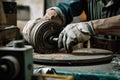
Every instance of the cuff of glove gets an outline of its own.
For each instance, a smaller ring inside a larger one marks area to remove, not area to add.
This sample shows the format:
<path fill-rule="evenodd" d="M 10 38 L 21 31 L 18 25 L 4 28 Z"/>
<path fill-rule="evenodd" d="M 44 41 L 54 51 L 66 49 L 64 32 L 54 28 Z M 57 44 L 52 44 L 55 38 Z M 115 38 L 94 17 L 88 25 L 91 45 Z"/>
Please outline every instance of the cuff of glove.
<path fill-rule="evenodd" d="M 80 26 L 77 26 L 80 31 L 86 34 L 91 35 L 95 35 L 95 32 L 91 22 L 82 22 L 78 25 Z"/>
<path fill-rule="evenodd" d="M 95 32 L 93 27 L 92 22 L 86 22 L 85 24 L 87 25 L 89 32 L 90 30 L 90 35 L 95 35 Z"/>
<path fill-rule="evenodd" d="M 62 20 L 62 23 L 64 27 L 66 23 L 66 19 L 65 16 L 61 10 L 57 7 L 50 7 L 52 8 L 48 8 L 47 11 L 50 10 L 55 10 L 58 14 Z"/>
<path fill-rule="evenodd" d="M 92 25 L 92 22 L 80 22 L 77 27 L 79 30 L 85 34 L 91 35 L 95 35 L 95 33 L 94 29 Z"/>

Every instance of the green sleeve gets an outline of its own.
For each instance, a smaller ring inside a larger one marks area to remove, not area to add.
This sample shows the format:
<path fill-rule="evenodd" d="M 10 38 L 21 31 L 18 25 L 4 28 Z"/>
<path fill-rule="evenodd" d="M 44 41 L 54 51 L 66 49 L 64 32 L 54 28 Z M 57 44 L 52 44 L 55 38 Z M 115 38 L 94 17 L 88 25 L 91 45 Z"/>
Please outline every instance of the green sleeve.
<path fill-rule="evenodd" d="M 58 4 L 56 7 L 60 8 L 60 9 L 63 13 L 65 16 L 66 20 L 66 24 L 69 24 L 73 19 L 73 17 L 78 16 L 81 14 L 84 8 L 84 6 L 85 0 L 64 0 L 64 2 Z"/>

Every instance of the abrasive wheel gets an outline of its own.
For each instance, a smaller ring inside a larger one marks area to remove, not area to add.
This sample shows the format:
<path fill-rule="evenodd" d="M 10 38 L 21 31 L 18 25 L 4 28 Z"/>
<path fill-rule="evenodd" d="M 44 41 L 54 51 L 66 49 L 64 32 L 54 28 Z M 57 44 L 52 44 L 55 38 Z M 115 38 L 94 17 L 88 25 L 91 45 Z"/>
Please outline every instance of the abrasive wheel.
<path fill-rule="evenodd" d="M 51 39 L 53 38 L 58 38 L 60 31 L 61 33 L 62 27 L 60 27 L 60 25 L 53 21 L 47 20 L 42 20 L 42 19 L 38 22 L 36 23 L 38 24 L 35 24 L 31 31 L 30 36 L 30 44 L 31 42 L 37 52 L 40 53 L 53 53 L 58 51 L 57 39 L 56 41 L 54 40 Z"/>
<path fill-rule="evenodd" d="M 67 53 L 63 50 L 62 52 L 53 53 L 49 54 L 39 54 L 35 53 L 33 54 L 34 64 L 48 65 L 61 66 L 82 66 L 93 65 L 110 63 L 114 56 L 112 51 L 102 49 L 92 48 L 83 48 L 74 50 L 73 51 L 71 54 L 65 54 Z"/>

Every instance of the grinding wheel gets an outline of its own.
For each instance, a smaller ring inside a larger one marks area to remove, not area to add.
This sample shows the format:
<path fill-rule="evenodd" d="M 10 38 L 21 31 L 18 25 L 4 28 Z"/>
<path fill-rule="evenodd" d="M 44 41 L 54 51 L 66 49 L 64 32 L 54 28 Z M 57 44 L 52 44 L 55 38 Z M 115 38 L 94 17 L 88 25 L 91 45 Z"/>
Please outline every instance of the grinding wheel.
<path fill-rule="evenodd" d="M 56 42 L 55 41 L 51 41 L 51 38 L 55 38 L 55 37 L 57 38 L 58 37 L 60 32 L 61 32 L 62 28 L 59 24 L 54 21 L 42 19 L 38 19 L 40 20 L 36 20 L 35 22 L 31 22 L 28 24 L 33 23 L 34 23 L 32 26 L 32 27 L 28 25 L 26 29 L 30 29 L 29 28 L 31 29 L 27 32 L 27 31 L 28 30 L 23 30 L 26 31 L 26 33 L 30 33 L 29 34 L 24 36 L 28 38 L 30 39 L 27 39 L 30 44 L 32 44 L 32 45 L 34 48 L 36 52 L 41 53 L 53 53 L 58 51 L 58 46 Z"/>
<path fill-rule="evenodd" d="M 89 65 L 100 64 L 107 63 L 111 61 L 113 57 L 113 52 L 108 50 L 101 49 L 89 48 L 90 49 L 86 48 L 82 48 L 84 49 L 74 50 L 73 53 L 69 54 L 64 52 L 64 51 L 58 53 L 44 54 L 39 54 L 39 55 L 36 53 L 35 52 L 33 56 L 34 58 L 34 63 L 36 64 L 40 64 L 55 65 L 64 66 L 67 65 L 65 66 L 69 65 L 68 66 L 72 65 L 70 66 L 76 65 L 74 66 L 83 65 Z"/>

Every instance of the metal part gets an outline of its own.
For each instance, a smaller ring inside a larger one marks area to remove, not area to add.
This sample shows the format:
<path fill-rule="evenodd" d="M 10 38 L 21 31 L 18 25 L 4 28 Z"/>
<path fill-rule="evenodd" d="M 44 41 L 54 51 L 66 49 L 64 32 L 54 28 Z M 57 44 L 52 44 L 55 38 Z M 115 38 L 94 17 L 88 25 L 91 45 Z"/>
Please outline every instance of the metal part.
<path fill-rule="evenodd" d="M 59 24 L 53 21 L 42 19 L 40 19 L 40 21 L 39 19 L 35 25 L 34 24 L 30 32 L 28 33 L 30 33 L 29 36 L 29 41 L 28 42 L 34 46 L 32 47 L 34 47 L 36 52 L 41 53 L 53 53 L 58 51 L 58 47 L 56 41 L 57 43 L 57 36 L 58 38 L 60 31 L 61 33 L 62 28 Z"/>
<path fill-rule="evenodd" d="M 16 26 L 8 26 L 7 28 L 7 26 L 2 30 L 0 32 L 0 45 L 2 45 L 2 46 L 7 44 L 7 43 L 11 41 L 20 39 L 20 31 L 18 27 Z"/>
<path fill-rule="evenodd" d="M 113 55 L 112 51 L 101 49 L 90 49 L 84 48 L 86 49 L 74 50 L 72 54 L 66 54 L 66 53 L 65 51 L 60 53 L 59 51 L 59 53 L 43 54 L 37 54 L 33 53 L 36 54 L 32 57 L 34 57 L 34 63 L 36 64 L 53 65 L 66 66 L 64 65 L 68 66 L 72 66 L 76 65 L 74 66 L 78 65 L 76 66 L 83 65 L 81 66 L 86 65 L 92 65 L 99 64 L 108 63 L 112 60 L 113 56 L 112 53 Z"/>
<path fill-rule="evenodd" d="M 20 66 L 19 62 L 15 57 L 11 55 L 9 55 L 1 57 L 0 62 L 0 78 L 5 80 L 10 79 L 14 79 L 18 74 L 20 70 Z"/>
<path fill-rule="evenodd" d="M 31 77 L 32 79 L 33 71 L 33 65 L 32 67 L 33 63 L 32 55 L 33 53 L 33 48 L 30 46 L 26 46 L 18 48 L 19 47 L 7 47 L 3 46 L 5 47 L 0 47 L 0 79 L 3 80 L 32 80 Z"/>

